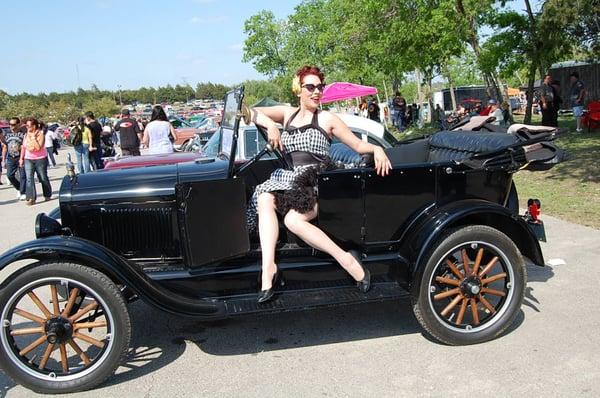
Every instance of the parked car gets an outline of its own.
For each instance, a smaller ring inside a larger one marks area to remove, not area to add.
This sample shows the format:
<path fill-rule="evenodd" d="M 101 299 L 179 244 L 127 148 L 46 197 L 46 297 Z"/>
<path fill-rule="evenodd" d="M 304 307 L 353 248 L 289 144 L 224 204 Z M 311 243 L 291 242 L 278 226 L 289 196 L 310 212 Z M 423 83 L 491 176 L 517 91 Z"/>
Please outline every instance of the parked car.
<path fill-rule="evenodd" d="M 170 115 L 169 120 L 175 129 L 177 135 L 177 139 L 173 143 L 174 149 L 178 150 L 187 143 L 194 138 L 195 134 L 200 132 L 198 128 L 193 127 L 190 123 L 179 117 L 175 115 Z"/>
<path fill-rule="evenodd" d="M 93 388 L 108 378 L 128 354 L 132 327 L 127 304 L 137 299 L 167 312 L 209 320 L 244 314 L 255 314 L 411 298 L 416 319 L 433 339 L 448 344 L 475 344 L 496 338 L 511 326 L 519 313 L 526 287 L 525 262 L 543 266 L 544 259 L 531 225 L 543 228 L 543 224 L 519 216 L 509 205 L 513 174 L 528 164 L 550 169 L 558 153 L 550 134 L 531 141 L 512 134 L 444 132 L 385 149 L 394 167 L 386 177 L 377 176 L 371 156 L 364 156 L 342 168 L 321 172 L 318 177 L 318 216 L 314 222 L 346 249 L 359 250 L 364 266 L 371 271 L 372 289 L 366 293 L 359 292 L 351 279 L 334 259 L 308 246 L 281 226 L 276 255 L 286 286 L 277 286 L 275 299 L 262 305 L 256 302 L 261 251 L 258 236 L 247 229 L 245 211 L 250 193 L 277 167 L 290 168 L 283 154 L 274 150 L 272 158 L 263 158 L 264 149 L 247 161 L 235 161 L 239 126 L 243 88 L 228 93 L 223 127 L 216 155 L 191 162 L 75 175 L 72 165 L 60 188 L 58 210 L 36 217 L 36 239 L 13 248 L 0 256 L 0 270 L 18 261 L 33 262 L 10 274 L 0 287 L 0 366 L 8 376 L 30 389 L 45 393 L 66 393 Z M 339 142 L 331 147 L 342 151 L 331 155 L 335 161 L 352 160 Z"/>

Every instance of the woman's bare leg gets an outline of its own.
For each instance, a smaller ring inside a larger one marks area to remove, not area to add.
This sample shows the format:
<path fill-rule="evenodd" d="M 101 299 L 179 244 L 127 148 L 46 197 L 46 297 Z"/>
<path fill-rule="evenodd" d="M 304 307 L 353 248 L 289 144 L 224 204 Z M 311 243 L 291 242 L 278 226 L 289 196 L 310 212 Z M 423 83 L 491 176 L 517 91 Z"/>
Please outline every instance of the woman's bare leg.
<path fill-rule="evenodd" d="M 275 262 L 275 248 L 278 237 L 279 227 L 276 213 L 275 200 L 274 196 L 270 193 L 261 193 L 257 199 L 258 221 L 258 226 L 262 255 L 262 273 L 261 290 L 269 290 L 272 286 L 272 278 L 277 269 Z"/>
<path fill-rule="evenodd" d="M 349 253 L 343 250 L 334 242 L 320 229 L 309 222 L 317 216 L 316 205 L 314 210 L 306 214 L 302 214 L 294 210 L 290 210 L 285 216 L 284 221 L 287 228 L 307 243 L 313 247 L 329 254 L 357 281 L 362 280 L 365 276 L 364 270 L 354 257 Z"/>

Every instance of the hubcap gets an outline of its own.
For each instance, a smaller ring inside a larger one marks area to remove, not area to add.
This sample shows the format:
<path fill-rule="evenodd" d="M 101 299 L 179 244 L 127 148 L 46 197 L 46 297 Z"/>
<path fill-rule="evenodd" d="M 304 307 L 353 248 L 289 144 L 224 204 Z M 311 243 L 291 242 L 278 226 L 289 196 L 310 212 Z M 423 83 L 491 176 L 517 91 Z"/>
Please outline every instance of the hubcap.
<path fill-rule="evenodd" d="M 73 328 L 71 324 L 68 320 L 60 316 L 52 318 L 46 322 L 45 328 L 46 336 L 48 343 L 53 344 L 59 343 L 60 344 L 64 343 L 70 340 L 72 336 L 73 332 Z"/>
<path fill-rule="evenodd" d="M 478 276 L 474 275 L 469 276 L 463 279 L 460 285 L 461 292 L 464 297 L 468 298 L 472 298 L 476 296 L 480 293 L 482 287 L 481 280 Z"/>

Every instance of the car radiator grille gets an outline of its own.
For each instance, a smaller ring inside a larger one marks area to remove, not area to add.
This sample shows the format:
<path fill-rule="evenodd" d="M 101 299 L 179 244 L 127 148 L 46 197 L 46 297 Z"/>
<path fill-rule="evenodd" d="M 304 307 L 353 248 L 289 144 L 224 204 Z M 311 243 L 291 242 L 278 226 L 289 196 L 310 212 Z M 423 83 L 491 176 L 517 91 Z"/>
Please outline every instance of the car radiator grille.
<path fill-rule="evenodd" d="M 104 244 L 113 250 L 124 254 L 139 255 L 149 251 L 171 252 L 173 248 L 173 215 L 171 207 L 159 207 L 161 208 L 129 209 L 105 209 L 101 212 L 102 230 Z"/>

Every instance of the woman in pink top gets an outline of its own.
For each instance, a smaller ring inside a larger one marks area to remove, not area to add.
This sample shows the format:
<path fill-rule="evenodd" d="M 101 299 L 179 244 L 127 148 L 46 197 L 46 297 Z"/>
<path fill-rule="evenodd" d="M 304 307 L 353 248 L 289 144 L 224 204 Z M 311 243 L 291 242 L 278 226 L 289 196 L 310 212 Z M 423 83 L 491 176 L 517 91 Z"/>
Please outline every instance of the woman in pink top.
<path fill-rule="evenodd" d="M 43 132 L 39 128 L 39 122 L 34 118 L 31 117 L 26 119 L 27 133 L 24 139 L 21 151 L 20 162 L 21 168 L 24 165 L 27 178 L 26 189 L 26 202 L 29 206 L 35 204 L 37 197 L 34 176 L 34 171 L 42 185 L 43 195 L 46 201 L 50 200 L 52 195 L 52 191 L 47 172 L 48 163 L 47 152 L 45 146 L 45 137 Z"/>

